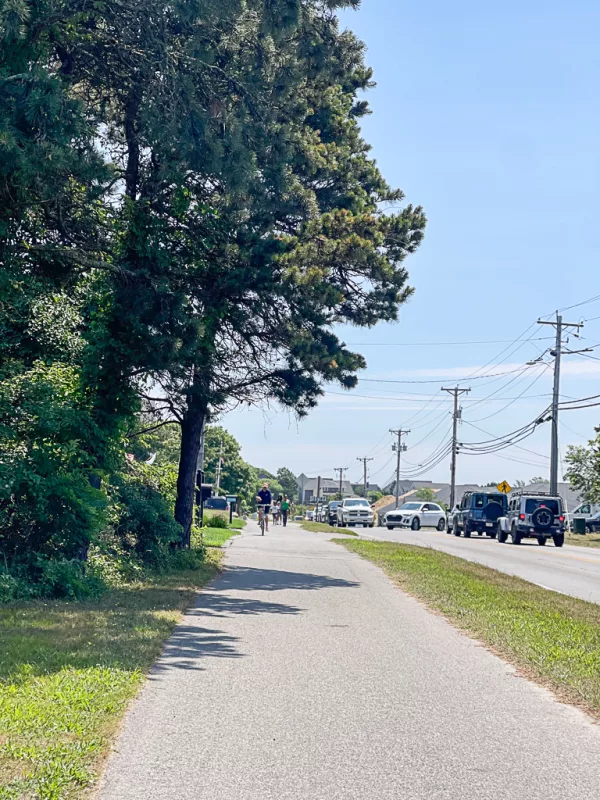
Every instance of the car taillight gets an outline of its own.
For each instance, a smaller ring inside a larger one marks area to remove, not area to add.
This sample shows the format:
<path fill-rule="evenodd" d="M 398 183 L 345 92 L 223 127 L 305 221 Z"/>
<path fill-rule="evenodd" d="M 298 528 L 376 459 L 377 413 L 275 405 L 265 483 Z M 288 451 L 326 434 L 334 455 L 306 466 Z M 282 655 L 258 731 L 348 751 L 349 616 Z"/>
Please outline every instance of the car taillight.
<path fill-rule="evenodd" d="M 560 515 L 559 520 L 560 522 L 564 522 L 565 518 L 565 516 L 564 515 Z"/>
<path fill-rule="evenodd" d="M 526 514 L 522 513 L 519 515 L 519 519 L 521 520 L 525 520 L 525 515 Z"/>

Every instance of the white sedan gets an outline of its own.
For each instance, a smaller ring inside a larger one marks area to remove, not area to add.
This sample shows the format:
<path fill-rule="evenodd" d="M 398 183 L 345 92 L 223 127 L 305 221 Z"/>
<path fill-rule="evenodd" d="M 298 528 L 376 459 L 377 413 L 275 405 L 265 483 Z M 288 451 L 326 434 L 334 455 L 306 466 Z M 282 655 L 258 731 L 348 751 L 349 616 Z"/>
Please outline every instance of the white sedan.
<path fill-rule="evenodd" d="M 418 530 L 422 527 L 433 527 L 440 531 L 446 530 L 446 512 L 440 505 L 429 502 L 406 502 L 398 509 L 389 511 L 385 516 L 385 525 L 390 530 L 396 527 L 409 528 L 413 530 Z"/>

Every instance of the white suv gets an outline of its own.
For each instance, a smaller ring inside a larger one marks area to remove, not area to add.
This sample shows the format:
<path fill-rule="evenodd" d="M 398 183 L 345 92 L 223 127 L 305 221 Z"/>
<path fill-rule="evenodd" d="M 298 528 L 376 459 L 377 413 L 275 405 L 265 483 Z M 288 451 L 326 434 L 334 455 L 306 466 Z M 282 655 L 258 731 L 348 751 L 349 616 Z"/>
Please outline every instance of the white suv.
<path fill-rule="evenodd" d="M 365 527 L 374 527 L 374 513 L 371 508 L 369 502 L 363 498 L 346 498 L 337 508 L 337 525 L 348 527 L 361 524 Z"/>

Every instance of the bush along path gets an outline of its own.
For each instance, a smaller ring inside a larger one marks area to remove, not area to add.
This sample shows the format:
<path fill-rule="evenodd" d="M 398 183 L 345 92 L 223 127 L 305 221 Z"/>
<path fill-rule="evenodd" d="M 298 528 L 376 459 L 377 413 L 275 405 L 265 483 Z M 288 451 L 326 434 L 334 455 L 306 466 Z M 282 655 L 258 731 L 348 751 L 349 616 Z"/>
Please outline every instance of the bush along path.
<path fill-rule="evenodd" d="M 406 545 L 339 539 L 338 543 L 380 566 L 399 586 L 444 615 L 454 624 L 480 640 L 518 667 L 528 676 L 551 688 L 561 697 L 580 706 L 600 719 L 600 606 L 544 589 L 520 579 L 439 551 Z"/>
<path fill-rule="evenodd" d="M 222 554 L 218 548 L 239 529 L 205 528 L 203 545 L 197 543 L 193 550 L 174 554 L 169 570 L 109 589 L 99 598 L 75 602 L 37 600 L 0 605 L 0 800 L 31 798 L 58 800 L 83 796 L 96 779 L 123 714 L 183 612 L 192 602 L 196 591 L 217 574 Z"/>

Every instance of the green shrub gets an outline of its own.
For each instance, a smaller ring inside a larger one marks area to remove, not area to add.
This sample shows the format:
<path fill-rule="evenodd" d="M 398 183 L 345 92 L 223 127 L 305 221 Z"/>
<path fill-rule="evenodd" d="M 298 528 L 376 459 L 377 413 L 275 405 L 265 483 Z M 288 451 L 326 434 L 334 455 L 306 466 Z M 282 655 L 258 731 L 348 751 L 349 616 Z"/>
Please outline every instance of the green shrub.
<path fill-rule="evenodd" d="M 26 595 L 26 584 L 25 584 L 12 574 L 2 571 L 4 572 L 0 572 L 0 603 L 6 603 L 16 599 L 20 599 Z"/>
<path fill-rule="evenodd" d="M 27 559 L 29 554 L 39 554 L 51 558 L 68 559 L 85 556 L 89 543 L 105 522 L 105 494 L 89 483 L 95 464 L 88 452 L 87 445 L 93 426 L 78 397 L 78 378 L 74 369 L 58 363 L 50 367 L 42 363 L 37 363 L 26 372 L 0 380 L 0 543 L 3 553 L 10 561 Z"/>
<path fill-rule="evenodd" d="M 172 507 L 169 501 L 169 487 L 164 485 L 167 480 L 165 469 L 133 464 L 128 471 L 113 477 L 113 529 L 126 555 L 134 554 L 140 561 L 155 568 L 164 568 L 170 553 L 181 540 L 181 526 L 174 520 Z"/>
<path fill-rule="evenodd" d="M 74 600 L 79 600 L 91 597 L 98 597 L 105 591 L 106 585 L 100 576 L 84 562 L 74 560 L 51 560 L 40 562 L 41 576 L 38 582 L 41 596 Z"/>
<path fill-rule="evenodd" d="M 204 524 L 206 527 L 226 529 L 229 527 L 228 522 L 224 516 L 214 515 L 203 520 Z"/>

